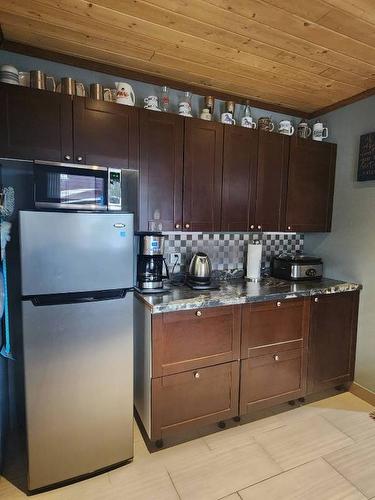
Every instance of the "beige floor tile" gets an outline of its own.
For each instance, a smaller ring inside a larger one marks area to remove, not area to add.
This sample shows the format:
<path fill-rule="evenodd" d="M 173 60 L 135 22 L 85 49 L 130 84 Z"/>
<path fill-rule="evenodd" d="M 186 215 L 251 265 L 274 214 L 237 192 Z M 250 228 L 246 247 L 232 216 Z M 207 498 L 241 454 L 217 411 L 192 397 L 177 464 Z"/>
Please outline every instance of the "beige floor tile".
<path fill-rule="evenodd" d="M 115 470 L 109 473 L 109 477 L 111 485 L 110 495 L 102 498 L 125 500 L 178 500 L 178 496 L 166 468 L 161 464 L 149 460 L 139 464 L 134 463 Z"/>
<path fill-rule="evenodd" d="M 309 418 L 318 416 L 322 414 L 327 410 L 322 407 L 314 407 L 310 405 L 305 405 L 298 407 L 294 408 L 289 411 L 285 411 L 276 415 L 283 424 L 291 424 L 298 423 L 298 421 L 305 420 Z"/>
<path fill-rule="evenodd" d="M 238 493 L 234 493 L 228 496 L 223 497 L 220 499 L 218 500 L 241 500 L 239 495 Z"/>
<path fill-rule="evenodd" d="M 334 468 L 350 481 L 364 494 L 369 498 L 375 497 L 375 438 L 365 440 L 360 441 L 349 447 L 335 452 L 328 455 L 325 458 Z"/>
<path fill-rule="evenodd" d="M 110 490 L 111 484 L 109 480 L 109 476 L 108 472 L 95 477 L 69 485 L 51 492 L 56 494 L 60 493 L 63 500 L 100 500 L 106 498 L 104 495 Z M 50 500 L 48 496 L 46 496 L 46 500 Z M 40 500 L 44 499 L 42 496 Z"/>
<path fill-rule="evenodd" d="M 360 500 L 365 498 L 350 482 L 345 479 L 328 464 L 322 458 L 306 464 L 305 464 L 248 488 L 239 492 L 240 496 L 243 500 L 258 500 L 262 499 L 267 500 L 339 500 L 343 499 L 348 500 Z"/>
<path fill-rule="evenodd" d="M 375 421 L 369 417 L 369 411 L 356 411 L 344 409 L 329 409 L 324 412 L 323 417 L 354 440 L 357 441 L 370 438 L 375 436 Z"/>
<path fill-rule="evenodd" d="M 211 452 L 204 440 L 201 438 L 161 450 L 151 454 L 151 459 L 153 463 L 163 464 L 168 468 L 169 465 L 177 465 L 181 462 L 194 462 L 197 458 L 202 457 L 209 456 Z"/>
<path fill-rule="evenodd" d="M 352 440 L 320 416 L 316 416 L 296 421 L 292 424 L 255 436 L 255 440 L 261 444 L 275 461 L 285 470 L 313 460 L 334 451 L 353 444 Z"/>
<path fill-rule="evenodd" d="M 254 436 L 260 433 L 268 431 L 282 426 L 283 424 L 277 416 L 273 416 L 248 423 L 229 429 L 218 432 L 205 437 L 203 439 L 211 450 L 220 451 L 228 450 L 254 442 Z"/>
<path fill-rule="evenodd" d="M 188 460 L 167 466 L 174 484 L 182 500 L 216 500 L 276 474 L 280 473 L 281 469 L 265 452 L 258 444 L 250 444 L 229 451 L 218 453 L 212 452 L 207 456 L 198 457 L 193 461 Z"/>
<path fill-rule="evenodd" d="M 14 500 L 18 499 L 27 498 L 27 496 L 6 479 L 2 477 L 0 477 L 0 500 Z"/>
<path fill-rule="evenodd" d="M 357 411 L 370 411 L 374 408 L 370 404 L 349 392 L 344 392 L 332 397 L 326 398 L 312 403 L 307 406 L 320 407 L 327 409 L 338 409 Z"/>

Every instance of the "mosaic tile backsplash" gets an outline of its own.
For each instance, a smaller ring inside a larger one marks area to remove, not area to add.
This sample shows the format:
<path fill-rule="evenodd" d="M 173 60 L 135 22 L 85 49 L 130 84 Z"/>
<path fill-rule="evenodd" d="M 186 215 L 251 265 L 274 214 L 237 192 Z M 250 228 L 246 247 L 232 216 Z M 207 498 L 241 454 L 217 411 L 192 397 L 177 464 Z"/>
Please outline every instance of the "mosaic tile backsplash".
<path fill-rule="evenodd" d="M 262 267 L 266 268 L 270 266 L 271 257 L 282 252 L 290 252 L 303 251 L 304 235 L 297 233 L 182 233 L 165 233 L 165 247 L 164 254 L 171 270 L 172 266 L 170 263 L 170 254 L 181 253 L 181 266 L 175 266 L 174 273 L 187 271 L 187 267 L 193 254 L 198 251 L 204 252 L 210 257 L 213 270 L 224 271 L 243 270 L 246 265 L 248 243 L 252 241 L 261 241 L 263 246 L 262 261 Z"/>

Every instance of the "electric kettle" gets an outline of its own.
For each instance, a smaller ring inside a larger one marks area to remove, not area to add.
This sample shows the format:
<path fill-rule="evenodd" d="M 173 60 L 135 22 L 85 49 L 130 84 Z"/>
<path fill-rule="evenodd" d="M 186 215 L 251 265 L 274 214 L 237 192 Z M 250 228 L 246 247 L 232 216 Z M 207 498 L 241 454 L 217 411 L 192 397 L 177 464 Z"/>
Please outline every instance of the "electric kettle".
<path fill-rule="evenodd" d="M 211 263 L 209 257 L 205 253 L 201 252 L 194 253 L 194 255 L 190 263 L 189 268 L 189 280 L 193 281 L 197 283 L 209 283 L 211 279 Z"/>

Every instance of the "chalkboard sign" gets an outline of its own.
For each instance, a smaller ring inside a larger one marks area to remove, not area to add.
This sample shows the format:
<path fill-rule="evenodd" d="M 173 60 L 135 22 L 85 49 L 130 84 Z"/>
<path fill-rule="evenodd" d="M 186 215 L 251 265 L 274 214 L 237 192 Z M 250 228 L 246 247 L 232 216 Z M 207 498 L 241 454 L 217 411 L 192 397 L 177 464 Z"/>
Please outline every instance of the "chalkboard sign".
<path fill-rule="evenodd" d="M 361 135 L 360 139 L 359 156 L 358 166 L 357 181 L 364 181 L 375 180 L 375 132 Z"/>

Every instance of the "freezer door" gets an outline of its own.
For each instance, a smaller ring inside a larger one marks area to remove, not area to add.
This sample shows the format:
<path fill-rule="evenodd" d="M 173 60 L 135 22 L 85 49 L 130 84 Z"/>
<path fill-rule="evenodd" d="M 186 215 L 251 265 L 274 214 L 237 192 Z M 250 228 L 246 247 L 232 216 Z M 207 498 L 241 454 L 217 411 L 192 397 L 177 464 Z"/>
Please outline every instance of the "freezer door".
<path fill-rule="evenodd" d="M 104 468 L 133 457 L 133 292 L 121 299 L 48 306 L 34 306 L 31 301 L 23 301 L 24 351 L 27 431 L 29 476 L 29 490 L 36 489 Z"/>
<path fill-rule="evenodd" d="M 50 212 L 20 211 L 20 243 L 23 296 L 117 289 L 133 287 L 133 268 L 134 264 L 133 253 L 133 214 Z"/>

